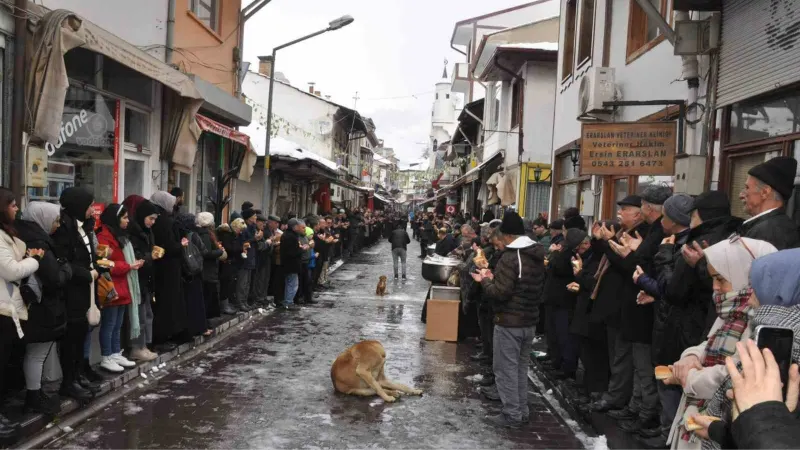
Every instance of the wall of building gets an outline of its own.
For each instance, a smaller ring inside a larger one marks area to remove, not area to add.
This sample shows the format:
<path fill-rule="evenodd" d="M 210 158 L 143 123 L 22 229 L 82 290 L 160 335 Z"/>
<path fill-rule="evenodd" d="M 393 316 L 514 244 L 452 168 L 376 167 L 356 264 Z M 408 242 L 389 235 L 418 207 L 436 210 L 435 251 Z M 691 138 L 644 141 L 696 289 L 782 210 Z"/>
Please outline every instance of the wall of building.
<path fill-rule="evenodd" d="M 524 100 L 523 126 L 524 138 L 524 152 L 522 156 L 522 162 L 535 162 L 549 164 L 551 155 L 556 87 L 556 63 L 529 63 L 524 70 L 526 81 Z M 511 146 L 511 140 L 515 140 L 512 134 L 509 138 L 509 149 Z"/>
<path fill-rule="evenodd" d="M 321 122 L 326 121 L 332 124 L 338 107 L 319 98 L 305 93 L 286 84 L 276 81 L 273 103 L 273 130 L 277 130 L 277 135 L 286 138 L 315 153 L 330 160 L 335 161 L 333 153 L 334 144 L 333 133 L 319 134 Z M 269 79 L 253 72 L 247 72 L 243 86 L 243 92 L 247 98 L 247 102 L 253 109 L 253 120 L 250 125 L 241 129 L 250 136 L 255 147 L 262 153 L 265 145 L 267 108 L 269 92 Z"/>
<path fill-rule="evenodd" d="M 236 65 L 234 61 L 234 50 L 239 44 L 239 12 L 241 8 L 241 0 L 232 0 L 218 1 L 219 7 L 219 26 L 216 31 L 209 28 L 197 19 L 189 10 L 191 0 L 176 0 L 173 63 L 177 64 L 183 71 L 195 74 L 230 94 L 234 94 L 236 90 Z M 148 2 L 168 3 L 161 0 L 145 0 Z M 138 5 L 139 1 L 130 3 Z"/>
<path fill-rule="evenodd" d="M 133 2 L 122 1 L 114 3 L 113 7 L 109 6 L 109 0 L 41 0 L 40 4 L 50 9 L 66 9 L 74 12 L 127 41 L 141 48 L 160 60 L 164 61 L 164 51 L 167 33 L 167 2 L 163 0 L 140 0 Z M 186 3 L 190 0 L 178 0 Z"/>

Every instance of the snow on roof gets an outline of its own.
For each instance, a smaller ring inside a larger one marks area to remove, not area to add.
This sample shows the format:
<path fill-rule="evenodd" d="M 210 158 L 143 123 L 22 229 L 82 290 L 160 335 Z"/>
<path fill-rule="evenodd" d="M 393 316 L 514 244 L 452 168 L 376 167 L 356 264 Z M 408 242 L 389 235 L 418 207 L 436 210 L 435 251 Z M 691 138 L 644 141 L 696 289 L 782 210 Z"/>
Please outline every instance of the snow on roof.
<path fill-rule="evenodd" d="M 333 171 L 337 171 L 341 167 L 334 162 L 329 160 L 314 153 L 289 140 L 282 137 L 273 137 L 270 141 L 270 154 L 276 156 L 286 157 L 297 160 L 311 160 L 316 161 Z M 263 156 L 264 152 L 261 149 L 258 156 Z"/>
<path fill-rule="evenodd" d="M 526 49 L 537 50 L 554 51 L 558 51 L 558 42 L 538 42 L 536 43 L 514 43 L 502 44 L 497 47 L 507 49 Z"/>
<path fill-rule="evenodd" d="M 383 157 L 377 153 L 374 153 L 373 157 L 373 161 L 382 163 L 387 165 L 391 165 L 393 163 L 388 159 Z"/>

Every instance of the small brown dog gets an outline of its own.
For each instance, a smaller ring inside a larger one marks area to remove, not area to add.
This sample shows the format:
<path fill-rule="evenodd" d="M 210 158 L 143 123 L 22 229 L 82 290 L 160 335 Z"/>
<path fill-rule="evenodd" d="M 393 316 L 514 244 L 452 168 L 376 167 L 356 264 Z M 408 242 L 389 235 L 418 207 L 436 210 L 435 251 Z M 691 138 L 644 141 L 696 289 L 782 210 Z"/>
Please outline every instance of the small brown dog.
<path fill-rule="evenodd" d="M 377 285 L 376 291 L 376 295 L 381 296 L 383 296 L 387 294 L 386 290 L 387 286 L 387 277 L 383 275 L 379 277 L 379 281 Z"/>
<path fill-rule="evenodd" d="M 331 368 L 331 377 L 335 390 L 348 395 L 367 396 L 379 395 L 385 402 L 393 402 L 404 393 L 412 395 L 422 395 L 422 391 L 400 384 L 392 382 L 385 377 L 384 369 L 386 358 L 385 350 L 380 342 L 372 340 L 366 340 L 358 343 L 349 348 L 337 357 Z"/>

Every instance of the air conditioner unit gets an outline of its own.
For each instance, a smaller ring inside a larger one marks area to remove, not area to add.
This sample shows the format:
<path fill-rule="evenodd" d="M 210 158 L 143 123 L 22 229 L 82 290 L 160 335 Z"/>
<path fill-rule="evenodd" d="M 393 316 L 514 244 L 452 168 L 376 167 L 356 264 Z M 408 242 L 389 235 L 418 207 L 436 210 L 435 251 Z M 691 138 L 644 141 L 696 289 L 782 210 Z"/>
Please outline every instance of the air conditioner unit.
<path fill-rule="evenodd" d="M 720 24 L 720 15 L 716 13 L 703 20 L 684 20 L 676 21 L 675 26 L 675 35 L 674 54 L 679 56 L 698 55 L 706 54 L 715 51 L 719 48 Z"/>
<path fill-rule="evenodd" d="M 578 109 L 581 116 L 593 113 L 608 113 L 610 108 L 603 107 L 603 102 L 614 100 L 616 91 L 615 78 L 615 72 L 613 68 L 593 67 L 588 69 L 581 79 L 581 83 L 579 89 L 579 102 Z"/>

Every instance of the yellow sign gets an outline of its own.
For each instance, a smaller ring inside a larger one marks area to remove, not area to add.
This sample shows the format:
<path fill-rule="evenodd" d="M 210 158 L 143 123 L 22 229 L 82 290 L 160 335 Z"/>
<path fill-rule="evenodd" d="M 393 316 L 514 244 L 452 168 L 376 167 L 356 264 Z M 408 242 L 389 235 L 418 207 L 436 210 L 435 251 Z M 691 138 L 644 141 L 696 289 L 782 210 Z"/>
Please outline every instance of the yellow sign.
<path fill-rule="evenodd" d="M 46 149 L 33 146 L 28 146 L 27 173 L 27 187 L 43 188 L 48 186 L 47 174 L 48 164 L 48 153 Z"/>
<path fill-rule="evenodd" d="M 583 123 L 580 156 L 580 175 L 673 175 L 677 136 L 677 122 L 632 122 L 628 123 Z"/>

